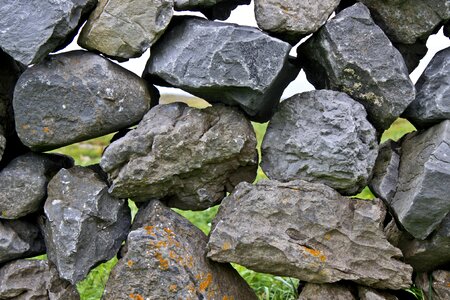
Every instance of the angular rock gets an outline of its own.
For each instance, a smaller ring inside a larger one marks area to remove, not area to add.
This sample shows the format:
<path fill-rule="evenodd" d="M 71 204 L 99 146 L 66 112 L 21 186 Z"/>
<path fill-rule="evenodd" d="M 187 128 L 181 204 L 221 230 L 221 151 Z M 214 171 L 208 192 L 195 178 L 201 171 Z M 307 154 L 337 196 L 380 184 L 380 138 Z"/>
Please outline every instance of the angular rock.
<path fill-rule="evenodd" d="M 208 19 L 213 20 L 217 19 L 222 20 L 226 20 L 230 15 L 232 10 L 234 10 L 237 6 L 242 5 L 246 5 L 250 4 L 251 0 L 174 0 L 175 10 L 182 11 L 186 10 L 195 11 L 199 11 L 203 13 Z"/>
<path fill-rule="evenodd" d="M 218 214 L 213 222 L 208 245 L 208 257 L 219 262 L 234 262 L 256 271 L 278 275 L 295 277 L 303 281 L 315 283 L 330 283 L 342 280 L 349 280 L 376 288 L 399 289 L 408 287 L 411 283 L 412 268 L 400 261 L 401 251 L 388 242 L 382 230 L 382 224 L 386 213 L 382 202 L 378 200 L 369 201 L 359 200 L 344 197 L 325 185 L 300 181 L 281 183 L 275 181 L 263 180 L 254 185 L 242 183 L 222 202 Z"/>
<path fill-rule="evenodd" d="M 66 281 L 59 278 L 56 269 L 45 260 L 18 260 L 5 265 L 0 268 L 0 299 L 5 299 L 26 300 L 30 299 L 43 300 L 79 300 L 80 298 L 75 286 L 71 285 Z"/>
<path fill-rule="evenodd" d="M 383 291 L 378 291 L 374 289 L 363 286 L 358 286 L 357 288 L 359 300 L 397 300 L 399 299 L 395 296 Z"/>
<path fill-rule="evenodd" d="M 217 263 L 207 259 L 205 253 L 207 238 L 202 232 L 188 221 L 158 201 L 151 201 L 145 208 L 141 208 L 136 217 L 133 228 L 128 237 L 123 256 L 111 271 L 102 300 L 154 299 L 244 299 L 248 300 L 257 299 L 254 293 L 247 284 L 230 265 Z"/>
<path fill-rule="evenodd" d="M 78 44 L 84 48 L 95 51 L 98 51 L 108 56 L 121 60 L 141 56 L 162 34 L 168 25 L 173 15 L 173 1 L 169 0 L 147 0 L 141 1 L 125 0 L 100 0 L 98 5 L 91 15 L 81 31 Z"/>
<path fill-rule="evenodd" d="M 145 82 L 136 75 L 98 55 L 84 51 L 73 51 L 66 53 L 51 56 L 40 64 L 33 66 L 23 73 L 16 86 L 13 103 L 16 121 L 17 132 L 23 143 L 34 150 L 48 150 L 107 134 L 133 125 L 140 121 L 150 107 L 150 93 Z"/>
<path fill-rule="evenodd" d="M 0 43 L 1 48 L 17 61 L 25 65 L 39 63 L 45 56 L 59 47 L 68 44 L 76 34 L 79 28 L 87 18 L 91 10 L 95 7 L 97 0 L 60 0 L 56 1 L 52 0 L 30 1 L 3 0 L 0 9 L 0 25 L 2 36 Z"/>
<path fill-rule="evenodd" d="M 325 299 L 342 300 L 356 300 L 349 289 L 343 285 L 339 284 L 322 284 L 306 283 L 306 284 L 299 296 L 298 300 L 321 300 Z"/>
<path fill-rule="evenodd" d="M 100 163 L 103 170 L 107 172 L 112 183 L 109 193 L 122 198 L 131 198 L 136 201 L 143 202 L 153 198 L 163 199 L 171 207 L 177 207 L 182 209 L 201 210 L 216 204 L 241 181 L 251 182 L 255 179 L 258 161 L 257 157 L 255 133 L 250 123 L 238 109 L 218 105 L 201 110 L 189 107 L 181 102 L 164 105 L 159 105 L 150 110 L 136 128 L 128 133 L 122 138 L 112 143 L 105 151 Z"/>
<path fill-rule="evenodd" d="M 372 20 L 368 9 L 363 4 L 358 3 L 342 11 L 329 21 L 311 38 L 298 48 L 298 56 L 302 62 L 308 80 L 318 89 L 324 88 L 342 91 L 348 94 L 354 99 L 363 104 L 367 111 L 369 121 L 381 132 L 388 128 L 391 124 L 406 108 L 414 98 L 415 94 L 414 86 L 409 77 L 408 72 L 402 57 L 382 31 Z"/>
<path fill-rule="evenodd" d="M 424 58 L 428 50 L 426 45 L 426 41 L 420 41 L 420 40 L 413 44 L 407 44 L 395 43 L 394 46 L 400 53 L 403 57 L 409 73 L 413 72 L 419 64 L 422 58 Z"/>
<path fill-rule="evenodd" d="M 442 300 L 446 300 L 450 299 L 450 272 L 443 270 L 437 270 L 429 274 L 425 273 L 421 273 L 416 276 L 415 283 L 417 287 L 421 288 L 425 295 L 425 299 Z"/>
<path fill-rule="evenodd" d="M 53 177 L 48 186 L 48 196 L 44 206 L 45 216 L 42 220 L 42 224 L 49 260 L 55 264 L 61 277 L 74 284 L 83 279 L 93 267 L 115 256 L 128 233 L 131 221 L 130 210 L 126 200 L 116 198 L 108 194 L 108 187 L 98 174 L 88 168 L 74 167 L 70 169 L 62 169 Z"/>
<path fill-rule="evenodd" d="M 438 52 L 433 58 L 419 79 L 416 84 L 416 98 L 408 107 L 403 115 L 417 127 L 427 127 L 440 122 L 446 119 L 450 119 L 450 47 Z"/>
<path fill-rule="evenodd" d="M 16 219 L 27 215 L 37 211 L 42 208 L 47 194 L 47 185 L 50 179 L 62 168 L 68 168 L 73 166 L 73 160 L 67 156 L 50 154 L 40 154 L 31 152 L 14 159 L 4 168 L 0 172 L 0 208 L 1 214 L 0 218 L 7 219 Z"/>
<path fill-rule="evenodd" d="M 367 120 L 364 107 L 343 93 L 332 91 L 320 90 L 298 94 L 282 102 L 269 124 L 262 145 L 262 168 L 269 178 L 285 182 L 298 179 L 325 184 L 345 194 L 355 194 L 366 186 L 376 160 L 378 149 L 376 131 Z"/>
<path fill-rule="evenodd" d="M 292 0 L 288 1 L 274 0 L 255 0 L 255 17 L 259 28 L 273 35 L 294 45 L 298 43 L 301 38 L 318 30 L 327 20 L 339 4 L 340 0 L 308 1 L 300 1 Z"/>
<path fill-rule="evenodd" d="M 299 70 L 288 61 L 291 45 L 271 37 L 255 28 L 224 23 L 210 21 L 194 17 L 176 17 L 172 22 L 168 30 L 151 49 L 152 53 L 142 76 L 153 83 L 177 87 L 213 103 L 217 102 L 240 107 L 248 115 L 250 119 L 262 122 L 268 121 L 277 105 L 284 89 L 296 76 Z"/>

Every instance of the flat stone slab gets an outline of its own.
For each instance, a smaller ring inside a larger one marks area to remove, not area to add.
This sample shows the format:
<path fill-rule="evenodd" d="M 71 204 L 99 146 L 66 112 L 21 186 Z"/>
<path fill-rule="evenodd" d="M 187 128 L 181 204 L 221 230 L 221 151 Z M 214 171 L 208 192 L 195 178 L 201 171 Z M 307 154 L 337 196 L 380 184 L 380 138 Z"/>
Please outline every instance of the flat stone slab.
<path fill-rule="evenodd" d="M 187 10 L 192 11 L 199 11 L 203 13 L 208 19 L 213 20 L 217 19 L 221 20 L 225 20 L 229 18 L 231 11 L 235 9 L 238 5 L 246 5 L 250 4 L 251 0 L 188 0 L 174 0 L 175 9 L 179 11 L 183 11 Z"/>

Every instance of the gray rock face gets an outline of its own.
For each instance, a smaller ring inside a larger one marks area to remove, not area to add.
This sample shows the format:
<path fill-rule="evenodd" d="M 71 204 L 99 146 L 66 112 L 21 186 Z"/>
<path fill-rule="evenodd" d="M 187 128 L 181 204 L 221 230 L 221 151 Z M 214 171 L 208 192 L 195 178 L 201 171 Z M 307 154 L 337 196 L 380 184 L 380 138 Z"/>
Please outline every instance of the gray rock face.
<path fill-rule="evenodd" d="M 343 93 L 333 91 L 321 90 L 298 94 L 282 102 L 269 124 L 262 146 L 262 168 L 269 178 L 285 182 L 298 179 L 325 184 L 345 194 L 355 194 L 366 186 L 374 165 L 378 149 L 376 131 L 367 120 L 364 107 Z"/>
<path fill-rule="evenodd" d="M 269 32 L 273 35 L 294 45 L 299 42 L 301 38 L 318 30 L 327 20 L 339 4 L 340 0 L 308 1 L 300 1 L 292 0 L 288 1 L 272 0 L 255 0 L 255 15 L 258 27 L 265 31 Z"/>
<path fill-rule="evenodd" d="M 450 299 L 450 272 L 443 270 L 438 270 L 431 273 L 431 275 L 425 273 L 421 273 L 416 276 L 415 284 L 424 291 L 425 299 L 442 300 Z M 430 284 L 431 286 L 431 296 L 430 293 Z"/>
<path fill-rule="evenodd" d="M 363 286 L 358 286 L 357 289 L 359 300 L 399 300 L 396 296 L 389 294 L 385 292 L 374 290 L 374 289 Z"/>
<path fill-rule="evenodd" d="M 291 45 L 271 37 L 255 28 L 224 23 L 215 22 L 193 17 L 179 17 L 173 19 L 171 26 L 152 48 L 152 53 L 144 72 L 144 77 L 153 82 L 162 85 L 168 85 L 180 88 L 209 102 L 218 102 L 241 107 L 252 120 L 265 122 L 271 117 L 284 89 L 296 76 L 299 70 L 288 62 Z"/>
<path fill-rule="evenodd" d="M 61 168 L 68 168 L 74 165 L 71 158 L 61 155 L 29 153 L 18 157 L 11 161 L 5 168 L 0 171 L 0 208 L 1 214 L 0 218 L 7 219 L 16 219 L 37 211 L 42 208 L 47 192 L 47 185 L 52 176 L 56 174 Z"/>
<path fill-rule="evenodd" d="M 48 258 L 55 264 L 61 277 L 69 281 L 73 284 L 83 279 L 91 269 L 100 263 L 108 260 L 115 256 L 128 233 L 131 221 L 130 210 L 126 200 L 116 198 L 108 194 L 108 187 L 98 174 L 88 168 L 74 167 L 70 169 L 62 169 L 53 177 L 48 186 L 48 195 L 44 208 L 46 218 L 42 219 L 45 240 L 47 247 Z"/>
<path fill-rule="evenodd" d="M 306 284 L 299 296 L 298 300 L 321 300 L 325 299 L 342 300 L 357 300 L 352 294 L 350 290 L 344 286 L 339 284 L 322 284 L 306 283 Z"/>
<path fill-rule="evenodd" d="M 18 260 L 5 265 L 0 268 L 0 299 L 28 300 L 79 300 L 80 298 L 75 286 L 70 285 L 69 283 L 59 278 L 56 269 L 45 260 Z"/>
<path fill-rule="evenodd" d="M 98 0 L 51 0 L 29 1 L 3 0 L 0 9 L 0 28 L 2 28 L 2 37 L 0 43 L 0 47 L 17 61 L 25 65 L 35 64 L 39 62 L 48 54 L 56 49 L 61 45 L 69 43 L 96 4 Z"/>
<path fill-rule="evenodd" d="M 433 58 L 417 82 L 416 87 L 417 92 L 415 100 L 411 103 L 403 115 L 417 127 L 427 127 L 440 122 L 446 119 L 450 119 L 450 47 L 437 53 Z"/>
<path fill-rule="evenodd" d="M 358 3 L 342 11 L 327 23 L 310 39 L 298 48 L 298 55 L 302 62 L 307 78 L 317 89 L 324 88 L 342 91 L 347 93 L 354 99 L 363 104 L 367 111 L 369 121 L 381 132 L 389 127 L 394 120 L 401 114 L 415 97 L 415 90 L 402 57 L 382 31 L 372 20 L 368 9 L 363 4 Z"/>
<path fill-rule="evenodd" d="M 152 198 L 164 199 L 169 206 L 183 209 L 200 210 L 216 204 L 241 181 L 251 182 L 256 178 L 257 162 L 256 139 L 254 131 L 250 123 L 238 109 L 218 105 L 201 110 L 189 107 L 181 102 L 165 105 L 158 105 L 149 111 L 136 129 L 132 130 L 122 138 L 112 143 L 105 151 L 100 163 L 103 170 L 107 172 L 112 183 L 110 191 L 113 195 L 123 198 L 131 198 L 136 201 L 147 201 Z"/>
<path fill-rule="evenodd" d="M 300 181 L 286 183 L 264 180 L 254 185 L 242 183 L 223 201 L 218 214 L 214 220 L 208 244 L 208 257 L 219 262 L 234 262 L 259 272 L 295 277 L 301 280 L 314 283 L 330 283 L 342 280 L 349 280 L 376 288 L 399 289 L 408 287 L 411 283 L 412 268 L 398 260 L 401 256 L 401 252 L 387 241 L 382 229 L 382 224 L 386 213 L 382 202 L 378 200 L 370 201 L 357 200 L 344 197 L 325 185 Z"/>
<path fill-rule="evenodd" d="M 16 121 L 17 132 L 23 143 L 34 150 L 49 150 L 73 143 L 107 134 L 133 125 L 140 121 L 150 107 L 150 94 L 145 81 L 129 71 L 96 54 L 83 51 L 74 51 L 51 56 L 40 64 L 32 67 L 22 74 L 15 89 L 13 102 Z"/>
<path fill-rule="evenodd" d="M 202 232 L 188 221 L 158 201 L 151 201 L 147 206 L 139 211 L 127 240 L 124 256 L 111 271 L 102 300 L 157 299 L 243 299 L 254 300 L 258 299 L 246 283 L 230 265 L 216 263 L 207 259 L 205 253 L 207 238 Z"/>
<path fill-rule="evenodd" d="M 232 10 L 233 10 L 239 5 L 250 4 L 251 0 L 174 0 L 175 9 L 181 11 L 187 10 L 194 11 L 199 11 L 203 13 L 208 19 L 213 20 L 217 19 L 222 20 L 226 20 L 230 15 Z"/>
<path fill-rule="evenodd" d="M 126 0 L 100 0 L 98 5 L 89 18 L 82 30 L 78 41 L 79 45 L 90 50 L 98 51 L 108 56 L 121 60 L 141 56 L 161 35 L 169 24 L 173 14 L 173 1 L 169 0 L 146 0 L 142 1 Z"/>

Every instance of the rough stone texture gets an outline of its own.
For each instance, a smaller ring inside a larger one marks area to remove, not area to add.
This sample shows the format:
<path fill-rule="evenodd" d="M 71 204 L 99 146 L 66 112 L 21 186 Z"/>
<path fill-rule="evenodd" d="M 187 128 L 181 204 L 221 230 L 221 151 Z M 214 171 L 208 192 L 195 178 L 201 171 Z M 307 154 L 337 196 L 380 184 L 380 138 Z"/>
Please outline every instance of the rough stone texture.
<path fill-rule="evenodd" d="M 357 288 L 359 300 L 399 300 L 396 296 L 389 294 L 383 291 L 379 291 L 363 286 L 358 286 Z"/>
<path fill-rule="evenodd" d="M 411 103 L 403 115 L 417 127 L 427 127 L 440 122 L 446 119 L 450 119 L 450 47 L 437 53 L 433 58 L 419 79 L 416 84 L 416 90 L 417 92 L 415 100 Z"/>
<path fill-rule="evenodd" d="M 207 238 L 202 232 L 188 221 L 158 201 L 151 201 L 145 208 L 141 208 L 134 222 L 133 229 L 128 236 L 123 257 L 113 269 L 109 277 L 102 300 L 157 299 L 243 299 L 254 300 L 258 299 L 246 283 L 230 265 L 216 263 L 207 259 L 205 253 Z"/>
<path fill-rule="evenodd" d="M 322 284 L 306 283 L 306 284 L 299 296 L 298 300 L 322 300 L 326 299 L 341 300 L 357 300 L 352 294 L 349 289 L 344 286 L 340 284 Z"/>
<path fill-rule="evenodd" d="M 78 31 L 78 27 L 82 25 L 90 12 L 96 4 L 98 0 L 53 0 L 27 1 L 3 0 L 0 9 L 0 25 L 2 37 L 0 41 L 0 47 L 17 61 L 25 65 L 35 64 L 39 62 L 48 54 L 63 45 L 68 44 Z"/>
<path fill-rule="evenodd" d="M 402 252 L 388 242 L 382 230 L 382 224 L 386 213 L 382 202 L 378 200 L 368 201 L 351 199 L 342 196 L 332 189 L 322 184 L 295 181 L 288 183 L 280 183 L 275 181 L 263 180 L 254 185 L 242 183 L 223 201 L 218 214 L 213 222 L 208 247 L 208 257 L 218 262 L 234 262 L 259 272 L 295 277 L 303 281 L 315 283 L 327 283 L 348 280 L 377 288 L 399 289 L 408 287 L 411 283 L 412 267 L 399 261 Z"/>
<path fill-rule="evenodd" d="M 80 298 L 75 286 L 70 285 L 69 283 L 59 278 L 56 269 L 45 260 L 18 260 L 7 264 L 0 268 L 0 299 L 29 300 L 79 300 Z"/>
<path fill-rule="evenodd" d="M 48 186 L 48 197 L 44 205 L 45 216 L 42 220 L 42 225 L 47 248 L 48 257 L 56 266 L 61 277 L 69 281 L 73 284 L 81 280 L 88 274 L 89 270 L 100 263 L 108 260 L 115 256 L 128 233 L 131 221 L 130 210 L 126 200 L 116 198 L 108 194 L 108 187 L 98 174 L 88 168 L 74 167 L 70 169 L 62 169 L 53 177 Z"/>
<path fill-rule="evenodd" d="M 294 45 L 299 42 L 301 38 L 318 30 L 327 20 L 339 4 L 340 0 L 306 1 L 288 0 L 290 1 L 272 0 L 255 0 L 255 17 L 259 28 L 272 34 L 273 35 Z"/>
<path fill-rule="evenodd" d="M 121 60 L 141 56 L 162 34 L 168 25 L 173 15 L 173 1 L 169 0 L 146 0 L 142 1 L 128 0 L 100 0 L 98 5 L 91 15 L 82 30 L 78 41 L 79 45 L 90 50 L 98 51 L 108 56 Z"/>
<path fill-rule="evenodd" d="M 271 37 L 255 28 L 211 21 L 193 17 L 176 17 L 167 31 L 152 48 L 152 53 L 145 69 L 143 76 L 152 82 L 161 85 L 168 85 L 180 88 L 209 102 L 218 102 L 240 107 L 247 113 L 252 120 L 264 122 L 270 118 L 274 111 L 284 89 L 296 76 L 299 70 L 288 61 L 291 45 Z"/>
<path fill-rule="evenodd" d="M 415 90 L 402 57 L 382 31 L 372 20 L 368 9 L 363 4 L 358 3 L 342 11 L 329 21 L 310 39 L 298 48 L 298 55 L 303 65 L 307 78 L 317 89 L 326 88 L 345 92 L 353 98 L 363 104 L 367 111 L 369 120 L 381 132 L 389 127 L 394 120 L 401 114 L 415 97 Z"/>
<path fill-rule="evenodd" d="M 426 41 L 418 41 L 413 44 L 408 44 L 394 43 L 395 48 L 399 51 L 403 58 L 407 67 L 409 73 L 413 72 L 419 64 L 421 59 L 424 58 L 428 50 L 426 45 Z"/>
<path fill-rule="evenodd" d="M 103 170 L 107 172 L 112 183 L 110 191 L 115 196 L 143 202 L 152 198 L 163 199 L 169 206 L 184 209 L 201 210 L 216 204 L 241 181 L 251 182 L 255 179 L 257 167 L 256 137 L 251 124 L 238 109 L 218 105 L 201 110 L 189 107 L 181 102 L 164 105 L 159 105 L 150 110 L 138 126 L 120 139 L 112 143 L 105 151 L 100 163 Z"/>
<path fill-rule="evenodd" d="M 230 15 L 232 10 L 233 10 L 239 5 L 246 5 L 250 4 L 251 0 L 175 0 L 174 3 L 176 10 L 182 11 L 186 10 L 195 11 L 199 11 L 203 13 L 208 19 L 213 20 L 217 19 L 222 20 L 226 20 Z"/>
<path fill-rule="evenodd" d="M 285 182 L 298 179 L 325 184 L 345 194 L 355 194 L 366 186 L 376 160 L 378 149 L 376 131 L 367 120 L 364 107 L 352 99 L 344 93 L 324 90 L 298 94 L 282 102 L 270 122 L 266 132 L 262 146 L 262 168 L 269 178 Z"/>
<path fill-rule="evenodd" d="M 416 276 L 415 282 L 416 286 L 422 289 L 425 295 L 425 299 L 440 300 L 446 300 L 450 299 L 450 272 L 443 270 L 438 270 L 429 274 L 425 273 L 421 273 Z M 431 286 L 431 294 L 430 296 L 430 284 Z"/>
<path fill-rule="evenodd" d="M 37 211 L 42 208 L 47 192 L 47 185 L 50 179 L 62 168 L 68 168 L 73 166 L 73 160 L 66 156 L 61 155 L 30 153 L 20 156 L 14 159 L 4 168 L 0 172 L 0 209 L 1 213 L 0 218 L 7 219 L 16 219 Z"/>
<path fill-rule="evenodd" d="M 0 124 L 0 161 L 2 160 L 3 154 L 6 147 L 6 138 L 4 136 L 4 131 L 2 127 L 1 126 Z"/>
<path fill-rule="evenodd" d="M 22 74 L 16 86 L 13 103 L 18 134 L 24 144 L 35 150 L 49 150 L 73 143 L 104 135 L 135 124 L 140 121 L 150 107 L 150 94 L 146 82 L 127 70 L 98 55 L 84 51 L 73 51 L 66 53 L 51 56 L 40 64 L 30 68 Z"/>

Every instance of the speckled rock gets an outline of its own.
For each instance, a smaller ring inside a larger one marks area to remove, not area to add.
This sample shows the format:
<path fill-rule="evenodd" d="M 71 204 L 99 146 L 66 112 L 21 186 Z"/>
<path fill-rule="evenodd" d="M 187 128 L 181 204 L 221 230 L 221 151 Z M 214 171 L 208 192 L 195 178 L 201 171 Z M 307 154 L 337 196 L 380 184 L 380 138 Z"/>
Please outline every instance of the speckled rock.
<path fill-rule="evenodd" d="M 326 299 L 341 300 L 356 300 L 349 289 L 343 285 L 339 284 L 322 284 L 306 283 L 304 287 L 299 296 L 298 300 L 322 300 Z"/>
<path fill-rule="evenodd" d="M 175 9 L 181 11 L 187 10 L 194 11 L 199 11 L 203 13 L 208 19 L 213 20 L 217 19 L 222 20 L 226 20 L 230 15 L 232 10 L 234 10 L 237 6 L 242 5 L 246 5 L 250 4 L 251 0 L 174 0 Z"/>
<path fill-rule="evenodd" d="M 425 299 L 442 300 L 446 300 L 450 299 L 450 272 L 443 270 L 437 270 L 429 274 L 425 273 L 421 273 L 416 276 L 415 282 L 416 286 L 422 289 L 425 295 Z M 431 295 L 429 294 L 431 290 Z"/>
<path fill-rule="evenodd" d="M 390 294 L 384 291 L 378 291 L 374 289 L 363 286 L 358 286 L 357 289 L 359 300 L 397 300 L 399 299 L 395 296 Z"/>

